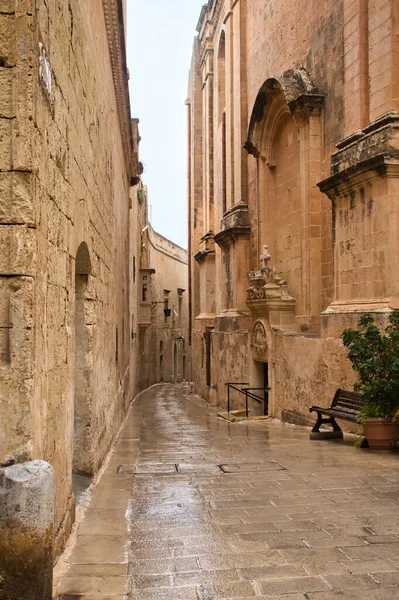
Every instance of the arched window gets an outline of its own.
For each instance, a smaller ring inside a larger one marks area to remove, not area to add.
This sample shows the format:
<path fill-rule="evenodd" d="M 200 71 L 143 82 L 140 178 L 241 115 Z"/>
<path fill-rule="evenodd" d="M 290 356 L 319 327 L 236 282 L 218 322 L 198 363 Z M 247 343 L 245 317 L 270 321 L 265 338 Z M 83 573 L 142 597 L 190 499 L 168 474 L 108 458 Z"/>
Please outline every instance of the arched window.
<path fill-rule="evenodd" d="M 226 137 L 226 60 L 226 45 L 225 32 L 222 31 L 219 44 L 218 59 L 218 122 L 221 127 L 222 163 L 221 183 L 222 203 L 222 213 L 225 214 L 227 207 L 227 196 L 226 181 L 227 173 L 226 169 L 227 159 L 227 151 L 226 146 L 227 142 Z"/>
<path fill-rule="evenodd" d="M 222 31 L 219 44 L 218 57 L 218 112 L 219 124 L 222 120 L 222 116 L 225 110 L 226 106 L 226 65 L 225 54 L 226 46 L 225 33 L 226 32 Z"/>
<path fill-rule="evenodd" d="M 91 379 L 92 363 L 92 339 L 91 330 L 93 326 L 87 319 L 89 311 L 88 289 L 89 277 L 92 271 L 89 251 L 86 242 L 81 242 L 76 255 L 75 268 L 75 318 L 74 322 L 75 328 L 75 365 L 74 400 L 74 445 L 73 468 L 74 473 L 80 475 L 92 475 L 94 471 L 92 436 L 92 383 Z"/>

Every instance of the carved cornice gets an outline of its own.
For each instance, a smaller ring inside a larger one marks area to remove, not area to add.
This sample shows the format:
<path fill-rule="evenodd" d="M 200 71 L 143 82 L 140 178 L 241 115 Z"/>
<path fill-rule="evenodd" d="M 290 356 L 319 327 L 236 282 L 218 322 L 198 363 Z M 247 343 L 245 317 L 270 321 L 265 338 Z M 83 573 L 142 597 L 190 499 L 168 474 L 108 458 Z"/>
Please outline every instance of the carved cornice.
<path fill-rule="evenodd" d="M 128 86 L 128 74 L 126 60 L 126 53 L 124 27 L 123 8 L 122 0 L 102 0 L 111 66 L 116 97 L 117 109 L 121 132 L 128 177 L 129 179 L 132 174 L 133 138 L 131 124 L 129 91 Z"/>
<path fill-rule="evenodd" d="M 206 259 L 210 258 L 215 259 L 215 251 L 207 249 L 206 250 L 202 250 L 198 252 L 198 253 L 194 255 L 194 259 L 199 263 L 203 263 Z"/>
<path fill-rule="evenodd" d="M 241 238 L 249 239 L 250 235 L 251 227 L 232 227 L 222 231 L 215 235 L 215 242 L 221 247 L 225 247 L 229 246 L 233 244 Z"/>
<path fill-rule="evenodd" d="M 216 28 L 220 18 L 223 6 L 223 2 L 220 0 L 208 0 L 208 3 L 203 5 L 200 15 L 196 30 L 200 35 L 206 23 L 212 25 L 214 31 Z M 237 1 L 232 3 L 231 9 L 234 9 Z M 231 15 L 231 10 L 226 14 Z"/>
<path fill-rule="evenodd" d="M 299 96 L 293 100 L 288 104 L 292 114 L 299 113 L 304 113 L 304 115 L 308 116 L 316 111 L 320 111 L 324 104 L 324 95 L 318 94 L 312 93 L 314 94 L 307 93 Z"/>
<path fill-rule="evenodd" d="M 353 185 L 365 178 L 370 174 L 374 176 L 389 176 L 393 174 L 397 175 L 399 160 L 399 113 L 391 112 L 381 117 L 363 129 L 357 131 L 337 144 L 338 151 L 332 155 L 331 164 L 331 176 L 317 184 L 321 191 L 333 199 L 338 196 L 344 188 Z"/>
<path fill-rule="evenodd" d="M 390 176 L 399 177 L 399 151 L 389 156 L 381 154 L 352 165 L 320 182 L 317 185 L 321 191 L 327 195 L 331 200 L 335 199 L 355 185 L 360 183 L 365 179 L 367 174 L 372 174 L 379 177 Z"/>
<path fill-rule="evenodd" d="M 236 242 L 240 237 L 249 238 L 251 230 L 248 208 L 248 204 L 244 202 L 240 202 L 235 205 L 226 211 L 221 222 L 221 231 L 214 236 L 215 242 L 221 247 L 230 245 Z"/>

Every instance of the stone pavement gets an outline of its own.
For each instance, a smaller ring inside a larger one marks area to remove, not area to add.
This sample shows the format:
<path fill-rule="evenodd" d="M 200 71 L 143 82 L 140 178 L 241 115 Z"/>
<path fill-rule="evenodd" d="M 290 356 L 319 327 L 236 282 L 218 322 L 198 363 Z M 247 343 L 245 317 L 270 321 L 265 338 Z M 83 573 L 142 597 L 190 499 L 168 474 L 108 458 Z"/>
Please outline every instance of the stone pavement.
<path fill-rule="evenodd" d="M 189 398 L 183 385 L 164 384 L 150 388 L 136 399 L 107 468 L 93 495 L 93 500 L 79 528 L 76 545 L 67 561 L 70 567 L 56 589 L 64 600 L 218 600 L 222 599 L 305 600 L 393 600 L 399 597 L 399 470 L 398 453 L 355 449 L 350 441 L 310 441 L 308 429 L 284 425 L 275 421 L 230 423 L 216 418 L 216 411 L 194 397 Z"/>

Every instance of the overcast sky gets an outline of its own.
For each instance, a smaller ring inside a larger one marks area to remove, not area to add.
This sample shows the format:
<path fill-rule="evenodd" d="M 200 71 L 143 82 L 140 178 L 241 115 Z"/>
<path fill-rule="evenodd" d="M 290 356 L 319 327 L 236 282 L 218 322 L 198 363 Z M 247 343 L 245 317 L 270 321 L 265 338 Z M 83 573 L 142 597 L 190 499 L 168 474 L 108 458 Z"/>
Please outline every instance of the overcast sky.
<path fill-rule="evenodd" d="M 185 103 L 187 96 L 188 72 L 190 67 L 193 41 L 196 31 L 196 27 L 204 0 L 128 0 L 127 35 L 127 55 L 130 74 L 130 88 L 132 117 L 139 117 L 141 141 L 140 148 L 141 159 L 145 166 L 143 181 L 148 187 L 151 209 L 151 222 L 155 230 L 183 247 L 187 247 L 187 110 Z"/>

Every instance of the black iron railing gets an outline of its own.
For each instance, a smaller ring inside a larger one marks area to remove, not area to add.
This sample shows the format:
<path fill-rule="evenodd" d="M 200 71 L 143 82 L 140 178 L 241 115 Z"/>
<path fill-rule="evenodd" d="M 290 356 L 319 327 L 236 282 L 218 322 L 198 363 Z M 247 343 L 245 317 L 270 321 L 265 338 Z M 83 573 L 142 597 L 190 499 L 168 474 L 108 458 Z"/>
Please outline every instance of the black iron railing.
<path fill-rule="evenodd" d="M 246 396 L 246 407 L 248 407 L 248 402 L 248 398 L 264 404 L 264 416 L 268 415 L 268 393 L 271 388 L 267 387 L 265 388 L 242 388 L 243 392 L 245 392 Z M 257 391 L 263 392 L 263 397 L 253 393 Z M 248 408 L 246 410 L 248 417 Z"/>
<path fill-rule="evenodd" d="M 246 417 L 249 413 L 248 406 L 248 400 L 250 399 L 259 402 L 264 403 L 264 415 L 268 415 L 268 392 L 270 388 L 261 388 L 239 387 L 237 386 L 246 386 L 250 385 L 246 382 L 228 382 L 225 384 L 227 387 L 227 409 L 230 413 L 231 403 L 231 390 L 234 390 L 245 396 Z M 261 391 L 264 393 L 264 397 L 258 396 L 260 395 L 253 393 L 257 391 Z"/>
<path fill-rule="evenodd" d="M 231 390 L 235 390 L 240 393 L 244 393 L 242 388 L 236 387 L 239 386 L 246 386 L 250 384 L 247 382 L 228 382 L 225 384 L 227 387 L 227 409 L 229 413 L 230 411 L 230 404 L 231 396 L 230 392 Z"/>

